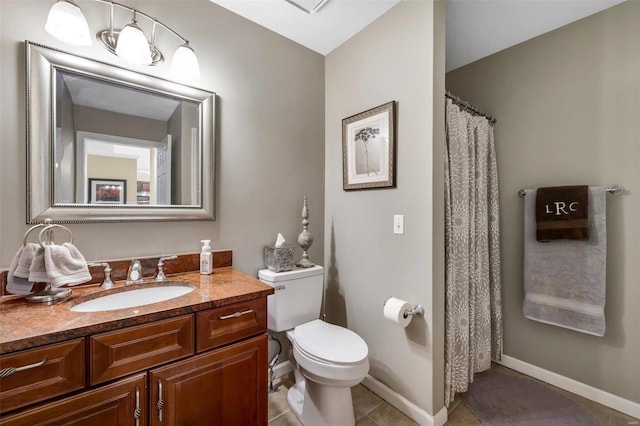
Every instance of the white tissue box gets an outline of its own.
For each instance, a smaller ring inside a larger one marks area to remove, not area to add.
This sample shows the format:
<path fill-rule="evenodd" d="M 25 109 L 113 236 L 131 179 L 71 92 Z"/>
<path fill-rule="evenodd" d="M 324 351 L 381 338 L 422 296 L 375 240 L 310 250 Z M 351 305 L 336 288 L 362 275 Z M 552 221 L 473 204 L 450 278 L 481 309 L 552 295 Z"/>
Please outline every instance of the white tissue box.
<path fill-rule="evenodd" d="M 295 252 L 295 246 L 291 245 L 283 245 L 282 247 L 268 246 L 264 246 L 264 262 L 266 267 L 270 270 L 276 272 L 280 272 L 289 271 L 293 269 L 294 264 L 293 260 Z"/>

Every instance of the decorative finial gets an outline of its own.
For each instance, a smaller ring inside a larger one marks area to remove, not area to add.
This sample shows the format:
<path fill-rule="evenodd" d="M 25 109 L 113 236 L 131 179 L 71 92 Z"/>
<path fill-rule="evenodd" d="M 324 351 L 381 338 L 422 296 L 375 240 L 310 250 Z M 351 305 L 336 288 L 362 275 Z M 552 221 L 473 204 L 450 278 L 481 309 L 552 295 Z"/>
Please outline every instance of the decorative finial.
<path fill-rule="evenodd" d="M 307 204 L 307 197 L 305 194 L 302 212 L 302 219 L 303 231 L 299 235 L 297 241 L 300 246 L 303 250 L 302 259 L 295 265 L 301 268 L 310 268 L 316 265 L 308 259 L 308 248 L 312 245 L 313 241 L 313 237 L 308 230 L 309 220 L 308 221 L 309 216 Z"/>

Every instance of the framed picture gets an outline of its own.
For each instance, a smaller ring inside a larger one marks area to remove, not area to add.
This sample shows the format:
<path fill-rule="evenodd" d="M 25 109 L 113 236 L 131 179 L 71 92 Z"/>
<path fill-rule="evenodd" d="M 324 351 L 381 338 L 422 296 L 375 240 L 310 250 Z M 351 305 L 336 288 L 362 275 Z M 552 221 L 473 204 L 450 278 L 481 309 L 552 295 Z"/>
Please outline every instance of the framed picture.
<path fill-rule="evenodd" d="M 137 191 L 138 193 L 143 192 L 149 192 L 150 190 L 150 181 L 137 181 Z"/>
<path fill-rule="evenodd" d="M 395 187 L 395 100 L 342 120 L 343 158 L 343 190 L 348 190 Z"/>
<path fill-rule="evenodd" d="M 89 178 L 89 204 L 126 204 L 126 180 L 114 179 L 105 179 Z"/>

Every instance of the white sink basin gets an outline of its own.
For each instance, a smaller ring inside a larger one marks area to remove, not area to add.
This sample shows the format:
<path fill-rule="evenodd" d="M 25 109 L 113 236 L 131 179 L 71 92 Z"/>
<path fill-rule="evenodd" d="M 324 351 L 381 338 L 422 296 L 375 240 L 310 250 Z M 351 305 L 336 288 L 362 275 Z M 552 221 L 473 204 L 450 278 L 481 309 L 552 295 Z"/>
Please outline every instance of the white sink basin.
<path fill-rule="evenodd" d="M 84 302 L 72 306 L 70 310 L 76 312 L 99 312 L 136 307 L 155 303 L 172 299 L 188 293 L 194 290 L 194 287 L 186 283 L 167 282 L 166 285 L 147 287 L 128 288 L 124 287 L 121 291 L 90 299 Z"/>

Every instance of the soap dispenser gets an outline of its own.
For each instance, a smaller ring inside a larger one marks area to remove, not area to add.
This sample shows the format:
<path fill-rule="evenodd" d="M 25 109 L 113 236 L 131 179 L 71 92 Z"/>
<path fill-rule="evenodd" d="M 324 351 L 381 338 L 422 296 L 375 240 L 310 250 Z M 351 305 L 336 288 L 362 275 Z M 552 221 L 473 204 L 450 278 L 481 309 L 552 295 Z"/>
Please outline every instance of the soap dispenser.
<path fill-rule="evenodd" d="M 212 273 L 212 257 L 211 248 L 210 244 L 211 240 L 200 240 L 203 244 L 202 250 L 200 256 L 200 273 L 207 275 Z"/>

